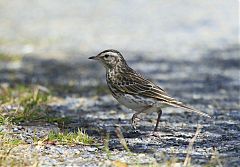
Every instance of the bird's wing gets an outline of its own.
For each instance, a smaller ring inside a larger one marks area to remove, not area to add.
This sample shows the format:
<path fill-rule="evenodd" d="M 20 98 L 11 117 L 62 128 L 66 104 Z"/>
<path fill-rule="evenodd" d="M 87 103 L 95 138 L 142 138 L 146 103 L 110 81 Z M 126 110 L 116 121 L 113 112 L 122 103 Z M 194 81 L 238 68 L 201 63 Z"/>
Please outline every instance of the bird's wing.
<path fill-rule="evenodd" d="M 120 92 L 129 94 L 134 95 L 139 95 L 145 97 L 154 98 L 164 102 L 171 101 L 176 101 L 176 100 L 168 95 L 163 89 L 156 85 L 151 81 L 147 79 L 146 79 L 141 75 L 133 71 L 133 72 L 129 70 L 128 71 L 124 73 L 124 75 L 119 76 L 115 83 L 114 83 L 116 90 L 117 88 Z"/>
<path fill-rule="evenodd" d="M 203 116 L 210 117 L 209 115 L 194 108 L 190 107 L 175 99 L 170 96 L 161 88 L 149 80 L 144 78 L 143 76 L 139 74 L 134 71 L 129 71 L 120 76 L 117 80 L 117 83 L 114 83 L 116 89 L 121 92 L 133 95 L 137 95 L 149 98 L 153 98 L 171 106 L 177 107 L 185 109 L 189 111 L 195 112 Z"/>

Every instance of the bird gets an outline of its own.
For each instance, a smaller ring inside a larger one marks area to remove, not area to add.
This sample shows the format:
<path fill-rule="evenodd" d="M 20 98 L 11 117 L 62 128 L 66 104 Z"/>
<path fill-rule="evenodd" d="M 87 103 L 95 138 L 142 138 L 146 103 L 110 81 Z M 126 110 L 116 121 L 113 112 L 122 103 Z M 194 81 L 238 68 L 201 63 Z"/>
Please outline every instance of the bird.
<path fill-rule="evenodd" d="M 162 108 L 168 106 L 180 108 L 184 109 L 188 111 L 197 113 L 197 114 L 211 118 L 209 115 L 192 107 L 187 105 L 182 102 L 177 100 L 169 95 L 166 91 L 156 84 L 130 67 L 129 66 L 120 52 L 116 50 L 112 49 L 108 49 L 101 52 L 95 56 L 89 57 L 89 59 L 97 60 L 99 62 L 105 67 L 106 71 L 106 79 L 107 85 L 112 95 L 118 102 L 126 107 L 135 111 L 132 117 L 131 122 L 132 128 L 136 130 L 137 120 L 140 121 L 139 114 L 144 113 L 156 112 L 158 113 L 156 125 L 155 126 L 153 132 L 156 132 L 161 118 L 162 112 Z"/>

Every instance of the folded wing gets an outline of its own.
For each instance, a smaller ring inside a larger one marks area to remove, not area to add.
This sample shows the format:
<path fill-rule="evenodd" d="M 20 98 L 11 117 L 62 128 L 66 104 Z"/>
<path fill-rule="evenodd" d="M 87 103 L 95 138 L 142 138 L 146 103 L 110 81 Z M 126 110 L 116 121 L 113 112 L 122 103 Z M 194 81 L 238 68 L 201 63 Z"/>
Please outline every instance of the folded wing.
<path fill-rule="evenodd" d="M 114 83 L 116 89 L 121 92 L 133 95 L 137 95 L 145 97 L 157 99 L 163 103 L 170 105 L 170 106 L 182 108 L 188 110 L 186 111 L 190 111 L 198 113 L 198 114 L 203 116 L 210 117 L 209 115 L 205 113 L 193 108 L 186 105 L 169 96 L 166 91 L 165 91 L 151 81 L 147 79 L 146 79 L 142 76 L 134 71 L 127 70 L 129 71 L 125 73 L 117 79 L 117 83 Z"/>

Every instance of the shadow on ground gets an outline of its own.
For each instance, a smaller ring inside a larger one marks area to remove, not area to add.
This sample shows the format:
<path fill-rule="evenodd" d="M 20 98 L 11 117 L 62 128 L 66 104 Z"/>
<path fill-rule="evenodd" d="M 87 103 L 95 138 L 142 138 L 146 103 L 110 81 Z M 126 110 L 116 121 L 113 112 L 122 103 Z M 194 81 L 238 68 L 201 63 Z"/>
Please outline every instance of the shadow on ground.
<path fill-rule="evenodd" d="M 150 135 L 156 120 L 156 113 L 154 113 L 144 116 L 140 124 L 138 131 L 133 131 L 129 121 L 133 112 L 122 107 L 111 98 L 105 85 L 105 74 L 104 69 L 94 63 L 87 60 L 72 60 L 64 61 L 38 59 L 36 54 L 30 57 L 24 57 L 18 64 L 18 69 L 12 62 L 6 63 L 0 62 L 0 83 L 8 83 L 12 86 L 20 84 L 28 85 L 37 84 L 42 85 L 50 89 L 54 95 L 63 98 L 62 102 L 58 102 L 50 105 L 50 112 L 57 117 L 71 117 L 71 122 L 59 128 L 71 131 L 79 127 L 85 128 L 87 133 L 101 142 L 106 134 L 110 134 L 109 146 L 110 150 L 118 150 L 120 155 L 124 150 L 115 132 L 116 126 L 120 127 L 131 151 L 135 153 L 144 153 L 161 161 L 162 157 L 158 153 L 165 153 L 167 157 L 175 157 L 181 160 L 184 160 L 189 141 L 194 135 L 194 134 L 199 123 L 203 126 L 200 134 L 194 144 L 194 150 L 192 154 L 193 163 L 200 164 L 208 162 L 214 153 L 214 149 L 218 151 L 226 166 L 239 164 L 240 134 L 240 119 L 239 92 L 240 88 L 239 79 L 239 70 L 240 66 L 239 49 L 237 45 L 223 50 L 211 50 L 200 59 L 193 61 L 186 61 L 162 59 L 148 61 L 145 56 L 136 56 L 136 60 L 130 60 L 129 63 L 135 68 L 152 78 L 176 98 L 185 100 L 185 102 L 195 107 L 212 115 L 213 119 L 204 118 L 194 114 L 175 109 L 166 109 L 163 114 L 158 137 Z M 149 66 L 150 64 L 152 68 L 144 68 Z"/>

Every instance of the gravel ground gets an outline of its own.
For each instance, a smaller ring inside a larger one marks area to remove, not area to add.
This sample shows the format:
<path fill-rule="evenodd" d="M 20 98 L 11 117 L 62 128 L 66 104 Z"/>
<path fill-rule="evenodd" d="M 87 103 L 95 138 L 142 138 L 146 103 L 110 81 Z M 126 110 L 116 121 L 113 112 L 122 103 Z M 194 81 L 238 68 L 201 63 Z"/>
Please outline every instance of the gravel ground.
<path fill-rule="evenodd" d="M 192 154 L 192 163 L 196 166 L 201 166 L 207 163 L 218 153 L 217 159 L 223 160 L 223 166 L 238 166 L 240 162 L 240 125 L 240 107 L 239 103 L 240 85 L 240 65 L 237 16 L 237 1 L 174 1 L 168 2 L 128 1 L 115 2 L 109 1 L 63 1 L 29 1 L 25 0 L 15 1 L 0 0 L 0 51 L 4 53 L 14 53 L 23 56 L 22 61 L 12 62 L 7 64 L 0 62 L 0 83 L 21 84 L 39 84 L 51 89 L 54 95 L 62 98 L 63 100 L 50 104 L 51 113 L 58 117 L 72 117 L 71 122 L 64 128 L 71 130 L 78 128 L 84 128 L 88 134 L 96 139 L 100 144 L 99 146 L 87 146 L 79 145 L 75 146 L 57 145 L 34 145 L 32 139 L 36 129 L 38 139 L 44 136 L 51 130 L 59 131 L 62 127 L 55 124 L 29 124 L 0 127 L 1 131 L 13 132 L 29 144 L 14 149 L 17 152 L 25 151 L 29 157 L 33 152 L 37 154 L 41 166 L 113 166 L 112 161 L 117 160 L 131 164 L 143 164 L 159 162 L 164 162 L 175 157 L 182 162 L 185 158 L 188 145 L 190 140 L 194 135 L 198 124 L 202 125 L 202 129 L 195 142 Z M 118 104 L 109 94 L 105 84 L 105 73 L 103 67 L 87 60 L 87 57 L 94 55 L 106 48 L 120 49 L 123 53 L 131 66 L 153 80 L 167 90 L 169 94 L 211 115 L 213 119 L 204 118 L 192 113 L 173 108 L 164 108 L 162 119 L 157 137 L 150 135 L 156 120 L 156 113 L 144 115 L 138 131 L 132 131 L 130 124 L 130 118 L 134 112 L 127 109 Z M 120 143 L 115 131 L 118 126 L 121 130 L 132 153 L 127 152 Z M 112 155 L 103 150 L 103 139 L 110 133 L 109 146 Z"/>
<path fill-rule="evenodd" d="M 239 49 L 236 45 L 232 47 L 220 50 L 211 50 L 200 59 L 192 61 L 172 60 L 165 59 L 159 60 L 148 60 L 143 57 L 139 57 L 135 60 L 128 62 L 134 67 L 141 70 L 167 90 L 173 96 L 184 101 L 189 104 L 211 115 L 212 119 L 206 118 L 174 108 L 168 108 L 164 109 L 159 131 L 158 138 L 150 135 L 156 120 L 156 113 L 144 115 L 138 131 L 133 131 L 130 125 L 130 118 L 134 112 L 127 109 L 121 106 L 109 95 L 104 82 L 104 70 L 99 66 L 93 65 L 93 62 L 61 62 L 24 58 L 18 69 L 1 69 L 2 76 L 0 81 L 13 83 L 15 82 L 28 84 L 35 83 L 41 84 L 49 87 L 54 86 L 56 96 L 62 97 L 62 100 L 50 104 L 50 111 L 57 117 L 71 117 L 71 123 L 67 124 L 64 128 L 70 131 L 79 128 L 84 128 L 88 134 L 96 139 L 100 144 L 100 146 L 74 146 L 52 145 L 34 146 L 31 137 L 34 133 L 33 129 L 37 129 L 39 138 L 47 134 L 50 129 L 62 129 L 57 124 L 29 125 L 14 126 L 9 129 L 2 127 L 2 129 L 19 134 L 29 145 L 29 152 L 35 151 L 40 154 L 39 158 L 42 166 L 47 166 L 55 164 L 62 165 L 84 165 L 88 166 L 97 165 L 106 165 L 111 162 L 108 158 L 106 151 L 103 151 L 103 138 L 110 133 L 109 147 L 111 151 L 111 155 L 110 160 L 118 160 L 132 164 L 137 163 L 141 164 L 153 162 L 160 162 L 175 157 L 181 161 L 185 159 L 187 148 L 190 140 L 194 135 L 198 124 L 202 125 L 202 129 L 194 144 L 194 149 L 192 153 L 192 162 L 196 165 L 202 165 L 210 161 L 211 157 L 215 155 L 215 149 L 219 154 L 219 159 L 223 160 L 224 166 L 236 166 L 240 163 L 239 158 L 239 153 L 240 145 L 239 138 L 240 131 L 239 80 L 238 76 L 239 72 Z M 130 156 L 124 149 L 115 133 L 116 127 L 120 128 L 132 153 Z M 32 72 L 32 66 L 36 69 Z M 98 75 L 101 79 L 94 77 Z M 151 68 L 141 68 L 151 66 Z M 100 75 L 95 72 L 99 71 Z M 54 72 L 55 78 L 52 77 Z M 99 89 L 99 85 L 103 85 Z"/>

